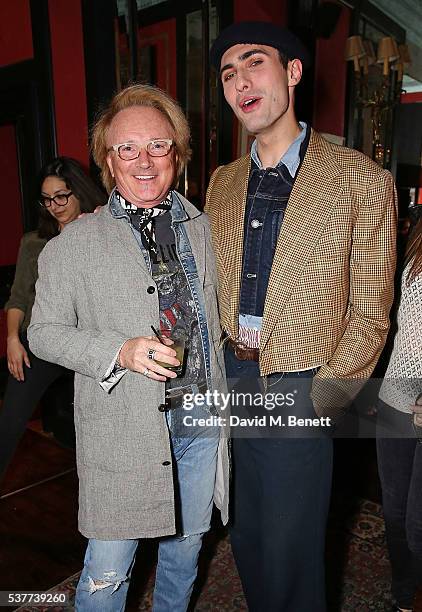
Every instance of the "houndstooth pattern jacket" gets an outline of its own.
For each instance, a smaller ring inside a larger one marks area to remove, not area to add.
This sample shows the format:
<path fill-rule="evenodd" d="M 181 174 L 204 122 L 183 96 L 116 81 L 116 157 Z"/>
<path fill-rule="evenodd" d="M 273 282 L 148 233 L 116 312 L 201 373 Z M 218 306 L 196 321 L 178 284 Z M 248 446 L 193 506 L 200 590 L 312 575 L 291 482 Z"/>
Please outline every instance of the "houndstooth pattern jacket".
<path fill-rule="evenodd" d="M 370 376 L 385 342 L 389 326 L 389 312 L 393 297 L 393 279 L 395 268 L 396 218 L 396 194 L 391 174 L 357 151 L 331 144 L 312 129 L 308 148 L 293 187 L 277 244 L 265 302 L 260 348 L 260 370 L 263 377 L 273 372 L 301 370 L 321 365 L 317 378 L 339 380 L 362 379 Z M 250 160 L 248 155 L 216 170 L 211 179 L 207 194 L 206 210 L 210 219 L 218 269 L 220 310 L 223 329 L 233 338 L 237 338 L 243 245 L 243 228 Z"/>

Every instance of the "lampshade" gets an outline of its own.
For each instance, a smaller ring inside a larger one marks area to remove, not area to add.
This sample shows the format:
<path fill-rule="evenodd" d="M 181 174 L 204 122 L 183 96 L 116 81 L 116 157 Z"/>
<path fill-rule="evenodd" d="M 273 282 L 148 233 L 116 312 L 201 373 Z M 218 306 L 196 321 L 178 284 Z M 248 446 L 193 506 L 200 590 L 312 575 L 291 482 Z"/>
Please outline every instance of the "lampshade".
<path fill-rule="evenodd" d="M 393 55 L 394 59 L 389 61 L 394 61 L 398 59 L 400 57 L 398 45 L 395 39 L 394 38 L 392 39 L 393 43 L 393 47 L 394 51 Z"/>
<path fill-rule="evenodd" d="M 365 55 L 365 51 L 361 37 L 362 36 L 352 36 L 347 39 L 346 43 L 345 52 L 345 60 L 349 61 L 353 60 L 354 64 L 354 70 L 359 73 L 359 59 Z"/>
<path fill-rule="evenodd" d="M 406 44 L 398 46 L 399 59 L 392 65 L 392 70 L 397 71 L 397 80 L 399 83 L 402 81 L 405 67 L 410 63 L 411 63 L 411 59 L 408 47 Z"/>
<path fill-rule="evenodd" d="M 363 44 L 366 55 L 368 59 L 368 63 L 369 65 L 373 65 L 376 61 L 376 56 L 374 48 L 373 42 L 369 40 L 363 40 Z"/>
<path fill-rule="evenodd" d="M 369 71 L 369 66 L 374 64 L 376 61 L 376 57 L 372 41 L 366 40 L 366 38 L 363 42 L 363 46 L 365 51 L 365 55 L 359 60 L 363 68 L 363 72 L 366 76 Z"/>
<path fill-rule="evenodd" d="M 399 45 L 398 50 L 399 48 L 399 53 L 400 59 L 403 64 L 409 64 L 412 62 L 408 46 L 407 44 L 401 44 L 403 45 Z"/>
<path fill-rule="evenodd" d="M 388 75 L 389 63 L 394 61 L 399 58 L 399 53 L 398 49 L 397 44 L 393 38 L 389 37 L 385 37 L 380 40 L 378 45 L 377 62 L 383 64 L 383 75 L 386 76 Z"/>

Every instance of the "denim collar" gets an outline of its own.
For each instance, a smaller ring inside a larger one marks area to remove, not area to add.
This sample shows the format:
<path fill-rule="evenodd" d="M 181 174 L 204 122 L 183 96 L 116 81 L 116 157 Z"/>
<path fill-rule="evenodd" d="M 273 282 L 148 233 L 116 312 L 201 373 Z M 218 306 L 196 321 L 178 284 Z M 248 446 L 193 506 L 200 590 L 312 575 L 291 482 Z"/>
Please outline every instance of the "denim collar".
<path fill-rule="evenodd" d="M 300 164 L 300 148 L 306 136 L 307 130 L 307 124 L 301 121 L 299 124 L 302 129 L 300 133 L 292 143 L 278 162 L 277 167 L 281 164 L 285 165 L 291 176 L 294 178 Z M 251 148 L 251 157 L 259 169 L 263 168 L 257 152 L 257 144 L 255 139 Z"/>
<path fill-rule="evenodd" d="M 177 193 L 174 190 L 170 192 L 172 199 L 172 207 L 170 211 L 171 216 L 173 222 L 181 222 L 187 220 L 189 217 L 179 198 Z M 114 188 L 110 194 L 109 199 L 109 204 L 111 215 L 115 218 L 125 218 L 129 220 L 129 216 L 120 203 L 118 198 L 115 195 L 116 188 Z"/>

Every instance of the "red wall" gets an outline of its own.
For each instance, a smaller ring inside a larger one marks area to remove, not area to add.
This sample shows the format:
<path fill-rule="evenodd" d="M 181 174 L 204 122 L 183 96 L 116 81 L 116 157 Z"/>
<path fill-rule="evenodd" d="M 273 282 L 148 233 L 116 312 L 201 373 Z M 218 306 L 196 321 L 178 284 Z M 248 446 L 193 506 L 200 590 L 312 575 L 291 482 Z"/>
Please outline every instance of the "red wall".
<path fill-rule="evenodd" d="M 247 20 L 252 21 L 272 21 L 280 25 L 286 25 L 287 21 L 287 0 L 234 0 L 234 22 Z"/>
<path fill-rule="evenodd" d="M 176 19 L 172 18 L 158 22 L 149 26 L 139 28 L 139 36 L 138 41 L 140 49 L 143 46 L 154 46 L 156 54 L 157 85 L 166 91 L 175 98 L 177 97 L 176 60 L 177 49 L 176 48 Z"/>
<path fill-rule="evenodd" d="M 89 161 L 87 115 L 84 55 L 81 7 L 81 0 L 49 0 L 49 11 L 53 72 L 58 154 L 76 158 L 87 167 Z"/>
<path fill-rule="evenodd" d="M 329 39 L 318 38 L 316 45 L 316 56 L 313 127 L 319 131 L 344 136 L 344 125 L 347 67 L 344 58 L 344 50 L 350 27 L 351 10 L 343 6 L 341 14 L 335 30 Z"/>
<path fill-rule="evenodd" d="M 17 152 L 15 134 L 15 126 L 11 124 L 0 126 L 0 157 L 1 179 L 2 188 L 1 209 L 0 215 L 2 219 L 0 234 L 0 265 L 13 265 L 16 261 L 17 254 L 20 241 L 23 232 L 22 213 L 22 207 L 19 176 Z"/>
<path fill-rule="evenodd" d="M 88 139 L 83 38 L 82 27 L 81 0 L 49 0 L 49 15 L 51 38 L 57 137 L 58 153 L 76 158 L 87 166 L 89 158 L 87 145 Z M 0 66 L 5 66 L 33 58 L 33 50 L 30 5 L 29 0 L 9 0 L 0 2 Z"/>
<path fill-rule="evenodd" d="M 32 32 L 29 0 L 9 0 L 0 3 L 0 66 L 4 66 L 33 58 Z"/>
<path fill-rule="evenodd" d="M 16 261 L 20 241 L 23 232 L 21 195 L 18 169 L 17 152 L 14 125 L 0 125 L 0 159 L 2 194 L 0 215 L 2 219 L 0 226 L 0 266 L 13 265 Z M 6 352 L 6 339 L 7 335 L 6 318 L 4 311 L 0 309 L 0 356 L 4 356 Z"/>

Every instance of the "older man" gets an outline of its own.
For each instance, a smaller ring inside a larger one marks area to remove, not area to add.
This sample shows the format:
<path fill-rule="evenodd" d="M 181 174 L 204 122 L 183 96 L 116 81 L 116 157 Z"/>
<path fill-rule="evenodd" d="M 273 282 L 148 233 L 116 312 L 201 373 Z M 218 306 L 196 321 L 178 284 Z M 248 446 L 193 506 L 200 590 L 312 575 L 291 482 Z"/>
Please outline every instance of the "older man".
<path fill-rule="evenodd" d="M 188 123 L 177 104 L 161 90 L 136 84 L 119 93 L 100 117 L 93 132 L 93 153 L 110 196 L 108 205 L 95 215 L 87 216 L 47 245 L 40 259 L 36 297 L 29 334 L 31 349 L 40 357 L 75 370 L 75 418 L 80 489 L 79 529 L 89 540 L 84 567 L 76 592 L 76 610 L 114 611 L 124 609 L 129 580 L 139 538 L 171 536 L 160 540 L 154 599 L 154 611 L 183 611 L 187 608 L 197 569 L 197 561 L 203 535 L 209 528 L 213 496 L 226 523 L 228 462 L 226 441 L 218 427 L 184 427 L 182 401 L 184 394 L 221 389 L 224 382 L 224 364 L 216 343 L 220 334 L 218 318 L 215 269 L 207 218 L 173 189 L 190 155 Z M 151 334 L 151 325 L 161 327 L 161 334 L 184 333 L 189 347 L 180 377 L 170 368 L 180 365 L 169 339 L 161 342 Z M 195 406 L 189 415 L 200 417 L 216 415 L 216 408 Z"/>
<path fill-rule="evenodd" d="M 255 381 L 261 375 L 266 386 L 273 394 L 291 386 L 297 394 L 293 405 L 279 409 L 286 426 L 277 438 L 235 438 L 233 442 L 234 474 L 234 514 L 232 545 L 250 610 L 254 612 L 321 612 L 325 610 L 324 573 L 324 543 L 331 482 L 332 440 L 311 428 L 337 415 L 343 407 L 343 394 L 370 375 L 386 339 L 392 295 L 395 254 L 395 225 L 394 188 L 391 175 L 361 153 L 329 143 L 294 115 L 295 91 L 309 56 L 298 39 L 290 32 L 266 22 L 241 22 L 228 27 L 214 42 L 210 57 L 220 76 L 226 100 L 243 126 L 256 137 L 251 154 L 215 171 L 209 187 L 207 201 L 218 265 L 222 324 L 228 338 L 226 356 L 227 376 Z M 288 430 L 289 416 L 306 417 L 310 429 Z M 282 439 L 281 435 L 290 430 L 296 439 Z M 308 395 L 312 384 L 314 405 Z"/>

